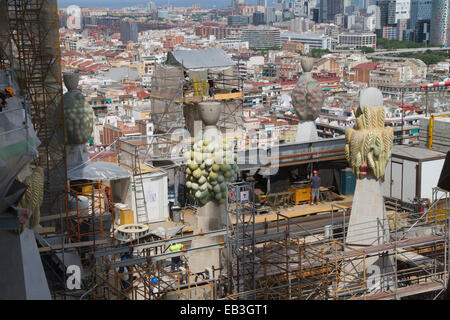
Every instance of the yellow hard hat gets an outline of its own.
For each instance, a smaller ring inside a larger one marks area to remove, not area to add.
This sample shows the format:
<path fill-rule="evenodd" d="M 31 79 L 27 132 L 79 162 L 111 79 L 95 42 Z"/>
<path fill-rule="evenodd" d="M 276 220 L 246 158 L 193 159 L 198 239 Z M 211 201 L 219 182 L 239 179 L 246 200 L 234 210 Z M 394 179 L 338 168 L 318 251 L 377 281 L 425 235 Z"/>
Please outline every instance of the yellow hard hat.
<path fill-rule="evenodd" d="M 14 91 L 11 87 L 7 87 L 6 89 L 5 87 L 5 92 L 9 93 L 12 97 L 13 96 L 15 95 Z"/>

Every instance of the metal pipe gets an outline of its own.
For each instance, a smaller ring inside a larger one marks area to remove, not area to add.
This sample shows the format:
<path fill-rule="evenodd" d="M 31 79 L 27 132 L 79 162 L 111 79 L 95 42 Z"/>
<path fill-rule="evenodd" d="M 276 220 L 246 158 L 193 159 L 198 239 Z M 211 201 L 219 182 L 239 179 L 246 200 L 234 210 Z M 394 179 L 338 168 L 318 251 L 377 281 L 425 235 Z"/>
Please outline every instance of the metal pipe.
<path fill-rule="evenodd" d="M 154 262 L 168 259 L 169 258 L 177 257 L 185 254 L 189 252 L 200 251 L 214 249 L 219 249 L 224 247 L 224 243 L 215 244 L 206 246 L 187 249 L 182 251 L 165 253 L 149 257 L 138 258 L 134 259 L 130 259 L 102 266 L 104 270 L 111 268 L 130 266 L 149 261 L 149 260 Z"/>
<path fill-rule="evenodd" d="M 340 152 L 344 152 L 346 150 L 343 148 L 337 148 L 339 149 L 327 150 L 315 151 L 311 152 L 307 152 L 295 154 L 286 155 L 275 157 L 270 157 L 266 159 L 269 160 L 273 160 L 280 159 L 280 160 L 284 159 L 288 159 L 306 156 L 316 155 L 323 154 L 336 153 Z"/>

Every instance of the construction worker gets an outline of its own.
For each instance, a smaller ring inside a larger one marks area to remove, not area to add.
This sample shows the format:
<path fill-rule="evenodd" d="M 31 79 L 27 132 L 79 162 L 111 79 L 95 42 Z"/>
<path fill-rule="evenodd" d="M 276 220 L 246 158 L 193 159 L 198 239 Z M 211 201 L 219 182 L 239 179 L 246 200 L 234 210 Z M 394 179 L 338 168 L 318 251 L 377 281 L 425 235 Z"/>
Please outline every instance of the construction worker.
<path fill-rule="evenodd" d="M 310 205 L 313 205 L 315 201 L 316 205 L 318 205 L 320 194 L 320 188 L 321 180 L 316 170 L 313 171 L 313 176 L 311 179 L 311 201 Z"/>
<path fill-rule="evenodd" d="M 209 96 L 212 97 L 214 96 L 214 81 L 211 77 L 209 80 L 208 78 L 209 92 Z"/>
<path fill-rule="evenodd" d="M 129 271 L 130 273 L 130 271 L 128 267 L 124 266 L 125 267 L 119 267 L 118 273 L 122 275 L 121 278 L 121 283 L 122 287 L 124 290 L 128 290 L 129 289 L 131 285 L 129 281 L 130 279 Z M 122 261 L 124 261 L 128 259 L 128 257 L 127 255 L 123 255 L 121 258 Z"/>
<path fill-rule="evenodd" d="M 121 274 L 121 282 L 122 288 L 126 291 L 130 289 L 132 281 L 136 280 L 136 276 L 132 276 L 132 267 L 130 266 L 122 266 L 124 267 L 119 267 L 118 273 Z M 121 256 L 121 261 L 124 261 L 132 258 L 132 254 L 129 252 L 127 252 Z"/>
<path fill-rule="evenodd" d="M 12 97 L 15 95 L 14 90 L 10 87 L 6 87 L 3 92 L 0 92 L 0 100 L 1 98 L 0 107 L 0 111 L 7 106 L 6 98 L 7 99 Z"/>
<path fill-rule="evenodd" d="M 177 257 L 172 257 L 171 262 L 171 272 L 174 272 L 176 268 L 177 272 L 181 264 L 181 257 L 179 256 L 175 256 Z M 181 251 L 184 247 L 184 245 L 180 243 L 181 244 L 173 244 L 169 247 L 169 251 L 172 252 L 177 252 Z"/>
<path fill-rule="evenodd" d="M 155 277 L 151 279 L 151 282 L 153 286 L 152 293 L 153 293 L 153 297 L 151 298 L 156 299 L 159 297 L 159 289 L 158 287 L 159 279 Z"/>

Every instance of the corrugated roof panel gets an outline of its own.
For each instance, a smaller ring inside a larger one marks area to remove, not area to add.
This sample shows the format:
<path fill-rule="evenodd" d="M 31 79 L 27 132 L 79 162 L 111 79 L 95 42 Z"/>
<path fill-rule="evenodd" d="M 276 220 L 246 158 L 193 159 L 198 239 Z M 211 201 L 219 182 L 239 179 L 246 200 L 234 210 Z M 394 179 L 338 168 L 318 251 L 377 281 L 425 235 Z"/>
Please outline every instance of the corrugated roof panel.
<path fill-rule="evenodd" d="M 222 49 L 214 48 L 199 50 L 184 50 L 174 51 L 170 53 L 175 59 L 187 69 L 215 68 L 234 66 L 235 64 L 227 54 Z"/>

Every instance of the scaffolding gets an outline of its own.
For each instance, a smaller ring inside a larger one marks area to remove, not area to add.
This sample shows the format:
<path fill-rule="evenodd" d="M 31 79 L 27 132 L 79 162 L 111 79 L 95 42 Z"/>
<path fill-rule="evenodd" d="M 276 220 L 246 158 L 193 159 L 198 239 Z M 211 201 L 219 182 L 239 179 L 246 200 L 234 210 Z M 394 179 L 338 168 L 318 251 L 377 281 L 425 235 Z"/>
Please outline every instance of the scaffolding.
<path fill-rule="evenodd" d="M 69 210 L 66 216 L 66 227 L 67 237 L 73 242 L 90 241 L 94 241 L 93 246 L 95 246 L 95 240 L 114 240 L 114 228 L 113 201 L 111 188 L 100 181 L 75 184 L 70 185 L 70 200 Z"/>
<path fill-rule="evenodd" d="M 229 230 L 227 237 L 228 264 L 227 271 L 229 282 L 228 286 L 229 290 L 236 292 L 243 292 L 255 289 L 256 285 L 255 270 L 256 266 L 255 227 L 255 204 L 254 183 L 238 182 L 228 185 L 226 204 L 226 210 L 228 215 L 227 222 L 227 230 Z"/>
<path fill-rule="evenodd" d="M 124 300 L 157 300 L 161 299 L 182 300 L 207 300 L 216 298 L 216 289 L 217 277 L 214 271 L 210 274 L 201 273 L 195 274 L 190 271 L 186 255 L 191 252 L 204 250 L 219 249 L 224 246 L 223 242 L 202 247 L 192 248 L 186 248 L 178 252 L 167 252 L 172 242 L 185 243 L 200 237 L 213 237 L 226 234 L 225 230 L 178 237 L 174 239 L 167 239 L 141 243 L 129 243 L 127 247 L 110 245 L 105 246 L 102 250 L 98 250 L 92 254 L 95 260 L 95 266 L 90 270 L 91 282 L 88 286 L 89 290 L 83 295 L 91 299 Z M 180 257 L 181 265 L 175 270 L 172 258 Z"/>
<path fill-rule="evenodd" d="M 7 0 L 9 23 L 9 35 L 14 45 L 14 67 L 19 80 L 19 84 L 24 93 L 28 93 L 31 101 L 31 116 L 37 135 L 41 142 L 39 149 L 39 156 L 36 160 L 36 164 L 44 169 L 45 178 L 44 183 L 44 199 L 41 211 L 45 215 L 66 210 L 67 200 L 67 169 L 65 144 L 64 117 L 62 102 L 62 84 L 60 60 L 60 49 L 57 4 L 55 0 Z M 62 142 L 56 139 L 57 134 L 61 137 Z"/>
<path fill-rule="evenodd" d="M 195 104 L 206 101 L 220 101 L 223 106 L 222 112 L 218 123 L 218 127 L 237 129 L 237 127 L 243 127 L 243 114 L 242 110 L 243 96 L 243 81 L 238 75 L 212 70 L 207 70 L 205 75 L 207 79 L 214 79 L 214 91 L 211 95 L 209 91 L 209 85 L 206 80 L 192 79 L 186 76 L 186 72 L 182 67 L 159 64 L 155 68 L 152 76 L 151 101 L 151 119 L 155 126 L 153 131 L 157 134 L 169 133 L 181 128 L 182 130 L 186 127 L 192 134 L 194 121 L 201 121 Z"/>
<path fill-rule="evenodd" d="M 447 288 L 448 274 L 448 213 L 447 197 L 448 193 L 437 189 L 433 191 L 436 195 L 430 207 L 420 212 L 403 213 L 398 210 L 386 219 L 370 225 L 382 234 L 385 227 L 390 229 L 390 240 L 382 244 L 376 236 L 370 246 L 358 247 L 346 243 L 345 235 L 348 221 L 347 209 L 335 206 L 328 215 L 328 224 L 320 227 L 308 227 L 294 218 L 278 213 L 277 220 L 260 222 L 255 221 L 252 183 L 241 182 L 228 185 L 227 211 L 230 215 L 226 229 L 147 242 L 132 241 L 126 246 L 110 242 L 88 252 L 93 265 L 86 271 L 90 279 L 82 298 L 115 300 L 119 299 L 141 300 L 174 299 L 182 300 L 227 298 L 232 300 L 249 299 L 299 300 L 399 299 L 424 293 L 435 299 Z M 214 270 L 193 274 L 189 269 L 187 255 L 191 252 L 227 248 L 227 267 L 224 273 Z M 192 247 L 191 240 L 202 237 L 222 237 L 226 238 L 226 243 L 220 242 L 201 247 Z M 378 268 L 372 266 L 374 258 L 390 262 L 390 268 Z M 178 252 L 169 252 L 168 248 L 173 242 L 185 244 L 186 248 Z M 173 270 L 171 258 L 182 257 L 182 267 L 178 270 Z M 360 232 L 369 234 L 366 223 L 360 225 Z"/>
<path fill-rule="evenodd" d="M 307 229 L 293 219 L 277 213 L 277 220 L 257 226 L 253 238 L 247 241 L 255 243 L 254 259 L 256 266 L 254 275 L 246 281 L 254 279 L 256 286 L 249 290 L 238 290 L 227 295 L 228 299 L 234 300 L 245 299 L 303 299 L 336 300 L 359 299 L 398 299 L 419 294 L 430 294 L 434 300 L 447 288 L 449 251 L 448 242 L 448 193 L 435 187 L 433 202 L 425 211 L 400 214 L 397 209 L 393 217 L 372 224 L 371 228 L 377 228 L 379 236 L 372 239 L 372 244 L 361 248 L 346 243 L 345 237 L 347 226 L 346 209 L 340 208 L 331 211 L 330 224 L 314 229 Z M 379 240 L 386 228 L 390 228 L 390 239 L 385 244 Z M 371 234 L 367 229 L 367 222 L 358 226 L 361 234 Z M 345 218 L 336 218 L 337 213 L 343 214 Z M 381 267 L 373 262 L 382 263 Z"/>
<path fill-rule="evenodd" d="M 151 167 L 156 167 L 166 169 L 174 169 L 175 185 L 175 203 L 178 199 L 178 183 L 177 168 L 181 166 L 182 157 L 183 151 L 190 149 L 191 139 L 185 139 L 183 132 L 175 132 L 170 134 L 157 134 L 149 136 L 129 137 L 122 137 L 117 141 L 118 164 L 132 173 L 131 179 L 132 185 L 132 191 L 134 195 L 137 223 L 148 223 L 147 205 L 145 197 L 145 190 L 143 180 L 143 176 L 147 173 L 158 170 Z"/>
<path fill-rule="evenodd" d="M 57 235 L 61 240 L 62 262 L 64 266 L 65 226 L 63 219 L 68 213 L 68 196 L 66 146 L 65 140 L 63 94 L 59 34 L 57 0 L 7 0 L 1 1 L 1 5 L 0 64 L 0 68 L 11 68 L 13 76 L 17 77 L 19 89 L 17 95 L 29 98 L 31 120 L 37 136 L 41 143 L 38 148 L 38 156 L 33 159 L 34 165 L 42 168 L 44 172 L 44 186 L 43 201 L 40 209 L 41 215 L 41 224 L 55 226 Z M 56 277 L 59 287 L 65 287 L 66 269 L 61 267 Z M 44 220 L 45 216 L 58 216 L 58 219 Z"/>

